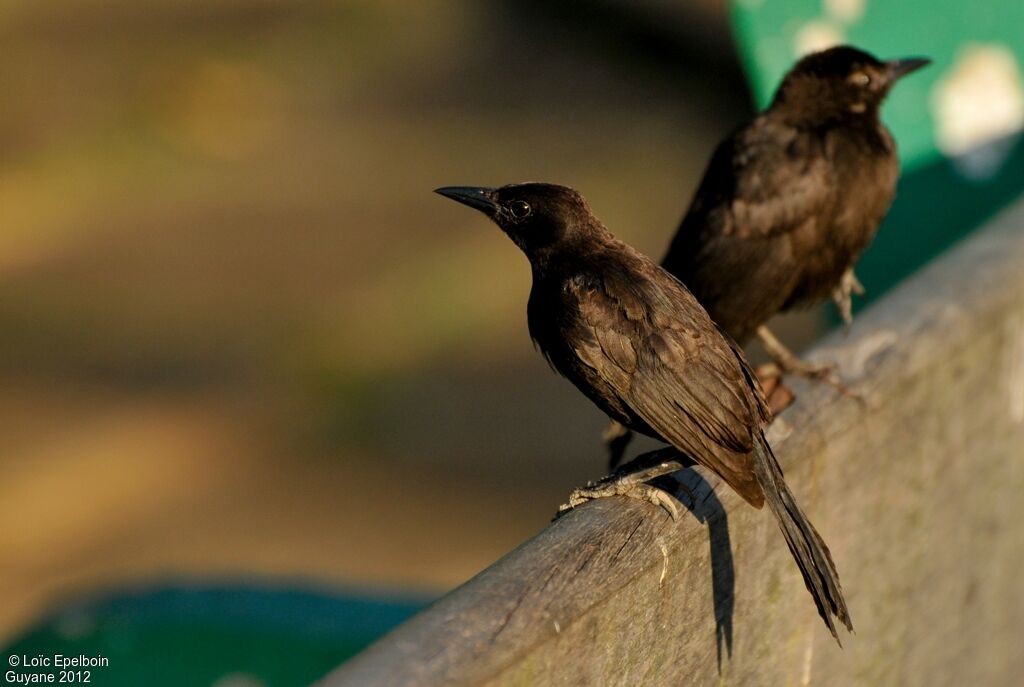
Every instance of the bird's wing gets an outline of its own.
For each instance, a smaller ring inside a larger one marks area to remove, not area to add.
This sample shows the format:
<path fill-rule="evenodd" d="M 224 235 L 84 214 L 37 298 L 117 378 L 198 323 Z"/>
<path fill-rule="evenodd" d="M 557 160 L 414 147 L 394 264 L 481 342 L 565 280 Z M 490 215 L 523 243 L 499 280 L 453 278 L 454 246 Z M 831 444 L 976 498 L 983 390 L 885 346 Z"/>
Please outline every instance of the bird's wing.
<path fill-rule="evenodd" d="M 751 468 L 749 453 L 753 450 L 755 434 L 769 415 L 754 376 L 728 339 L 719 335 L 715 327 L 690 294 L 665 272 L 656 280 L 608 279 L 578 300 L 581 324 L 574 349 L 578 358 L 616 391 L 620 401 L 665 439 L 697 461 L 712 469 L 748 500 L 759 505 L 762 495 Z"/>
<path fill-rule="evenodd" d="M 831 201 L 828 164 L 822 149 L 822 139 L 816 135 L 780 125 L 762 117 L 720 144 L 712 158 L 688 215 L 702 228 L 721 236 L 735 236 L 739 238 L 762 238 L 788 233 L 815 222 Z"/>

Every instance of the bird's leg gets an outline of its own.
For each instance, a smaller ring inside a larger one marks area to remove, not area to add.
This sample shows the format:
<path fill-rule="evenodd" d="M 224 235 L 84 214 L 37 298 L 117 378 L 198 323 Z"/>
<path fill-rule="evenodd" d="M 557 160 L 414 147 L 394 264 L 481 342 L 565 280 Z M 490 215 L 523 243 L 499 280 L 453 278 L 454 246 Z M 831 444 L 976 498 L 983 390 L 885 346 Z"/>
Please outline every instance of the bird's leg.
<path fill-rule="evenodd" d="M 765 350 L 774 361 L 781 373 L 816 379 L 826 379 L 833 376 L 834 365 L 826 363 L 820 364 L 809 363 L 801 359 L 780 341 L 766 325 L 762 325 L 755 331 Z"/>
<path fill-rule="evenodd" d="M 627 447 L 633 436 L 632 431 L 613 419 L 601 435 L 605 443 L 609 453 L 609 469 L 614 470 L 621 462 Z"/>
<path fill-rule="evenodd" d="M 779 371 L 779 376 L 788 374 L 822 381 L 832 386 L 844 395 L 855 396 L 842 382 L 836 374 L 834 364 L 817 364 L 809 363 L 801 359 L 783 344 L 765 325 L 761 325 L 756 332 L 766 351 L 772 358 Z"/>
<path fill-rule="evenodd" d="M 865 293 L 865 289 L 854 273 L 852 267 L 848 267 L 843 274 L 838 285 L 833 289 L 832 297 L 839 311 L 844 323 L 844 327 L 847 331 L 852 323 L 852 303 L 851 292 L 861 296 Z"/>
<path fill-rule="evenodd" d="M 568 503 L 560 505 L 558 516 L 590 500 L 615 496 L 625 496 L 647 501 L 665 509 L 674 520 L 679 518 L 679 510 L 674 498 L 667 492 L 647 483 L 655 478 L 675 472 L 686 466 L 681 459 L 662 459 L 663 451 L 657 451 L 641 457 L 624 467 L 627 470 L 620 470 L 596 482 L 591 482 L 585 487 L 574 490 L 570 495 Z M 655 459 L 653 463 L 637 469 L 630 469 L 647 457 Z"/>

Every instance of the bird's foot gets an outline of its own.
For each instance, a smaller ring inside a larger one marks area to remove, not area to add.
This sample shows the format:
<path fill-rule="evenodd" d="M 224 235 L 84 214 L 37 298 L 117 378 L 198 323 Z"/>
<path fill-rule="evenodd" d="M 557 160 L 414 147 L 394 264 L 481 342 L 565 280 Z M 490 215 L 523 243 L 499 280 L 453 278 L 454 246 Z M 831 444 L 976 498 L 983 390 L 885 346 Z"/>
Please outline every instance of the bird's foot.
<path fill-rule="evenodd" d="M 831 386 L 844 396 L 860 400 L 861 396 L 848 388 L 841 380 L 836 372 L 836 365 L 832 363 L 813 363 L 803 360 L 791 351 L 775 337 L 767 327 L 763 325 L 757 329 L 757 333 L 765 349 L 773 359 L 779 376 L 791 375 L 823 382 Z"/>
<path fill-rule="evenodd" d="M 684 465 L 674 460 L 668 460 L 634 472 L 614 474 L 575 490 L 570 494 L 568 503 L 560 505 L 556 518 L 590 500 L 615 496 L 624 496 L 644 500 L 665 509 L 674 521 L 679 518 L 679 508 L 674 498 L 664 490 L 647 483 L 648 481 L 681 469 Z"/>
<path fill-rule="evenodd" d="M 839 383 L 835 363 L 813 363 L 804 360 L 794 355 L 790 358 L 776 359 L 774 365 L 778 368 L 780 376 L 789 375 L 831 383 Z"/>
<path fill-rule="evenodd" d="M 864 402 L 863 396 L 849 387 L 839 376 L 836 372 L 836 363 L 811 363 L 795 357 L 794 360 L 780 366 L 782 375 L 788 374 L 824 383 L 830 386 L 837 392 L 843 396 L 862 403 Z"/>
<path fill-rule="evenodd" d="M 615 496 L 624 496 L 644 500 L 665 509 L 673 520 L 677 520 L 679 516 L 679 510 L 672 497 L 659 488 L 643 483 L 629 485 L 609 484 L 577 489 L 571 493 L 567 504 L 563 504 L 559 509 L 560 513 L 570 510 L 590 500 Z"/>
<path fill-rule="evenodd" d="M 848 268 L 842 276 L 839 283 L 832 291 L 832 297 L 836 305 L 844 324 L 844 328 L 848 330 L 852 323 L 852 301 L 851 294 L 864 295 L 865 289 L 854 273 L 852 268 Z"/>
<path fill-rule="evenodd" d="M 603 432 L 602 437 L 608 450 L 609 456 L 609 469 L 614 470 L 621 462 L 627 447 L 631 440 L 633 435 L 631 431 L 619 422 L 613 420 Z"/>

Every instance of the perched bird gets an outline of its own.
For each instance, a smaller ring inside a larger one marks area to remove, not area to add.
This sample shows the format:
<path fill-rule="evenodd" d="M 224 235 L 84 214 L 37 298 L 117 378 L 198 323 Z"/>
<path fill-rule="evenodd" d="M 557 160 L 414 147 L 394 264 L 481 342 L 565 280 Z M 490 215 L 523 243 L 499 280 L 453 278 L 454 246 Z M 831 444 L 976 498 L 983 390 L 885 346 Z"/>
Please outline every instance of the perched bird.
<path fill-rule="evenodd" d="M 797 358 L 764 324 L 778 312 L 815 303 L 832 296 L 847 327 L 851 321 L 851 293 L 864 293 L 852 269 L 874 236 L 895 195 L 899 166 L 895 142 L 879 116 L 879 108 L 896 80 L 930 63 L 929 59 L 915 58 L 882 61 L 854 47 L 840 46 L 805 56 L 787 73 L 768 108 L 717 146 L 699 187 L 661 265 L 687 285 L 717 324 L 741 345 L 756 333 L 781 372 L 821 379 L 843 388 L 829 365 L 811 365 Z M 630 436 L 614 425 L 606 433 L 613 465 L 618 463 Z"/>
<path fill-rule="evenodd" d="M 613 237 L 577 191 L 563 186 L 533 183 L 496 188 L 445 187 L 436 192 L 487 214 L 528 256 L 534 278 L 527 306 L 530 335 L 553 368 L 568 379 L 606 414 L 631 430 L 662 440 L 720 476 L 751 505 L 759 508 L 766 502 L 775 516 L 824 622 L 836 637 L 835 617 L 850 630 L 852 624 L 828 548 L 796 503 L 762 431 L 771 418 L 758 383 L 740 348 L 724 335 L 682 283 L 641 253 Z"/>
<path fill-rule="evenodd" d="M 854 47 L 842 46 L 804 56 L 784 78 L 769 108 L 719 145 L 662 264 L 685 283 L 721 327 L 742 343 L 776 312 L 833 297 L 845 321 L 850 319 L 850 294 L 860 287 L 851 269 L 874 236 L 895 195 L 899 164 L 894 139 L 879 118 L 879 107 L 897 79 L 930 63 L 921 57 L 883 62 Z"/>

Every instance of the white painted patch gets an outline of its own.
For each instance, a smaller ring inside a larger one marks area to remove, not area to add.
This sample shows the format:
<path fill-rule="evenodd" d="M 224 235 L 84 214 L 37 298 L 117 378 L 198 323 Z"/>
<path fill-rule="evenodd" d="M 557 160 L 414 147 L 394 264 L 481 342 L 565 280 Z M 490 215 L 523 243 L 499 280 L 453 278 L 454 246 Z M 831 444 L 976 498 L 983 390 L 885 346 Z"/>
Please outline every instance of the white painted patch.
<path fill-rule="evenodd" d="M 943 153 L 957 161 L 959 170 L 971 178 L 988 178 L 998 171 L 1012 147 L 1013 140 L 1024 128 L 1024 80 L 1016 58 L 1010 49 L 1001 44 L 971 44 L 962 49 L 951 68 L 936 82 L 931 94 L 931 108 L 936 127 L 937 145 Z"/>
<path fill-rule="evenodd" d="M 1008 403 L 1009 415 L 1012 422 L 1019 424 L 1024 422 L 1024 316 L 1017 315 L 1006 322 L 1006 332 L 1009 339 L 1007 368 L 1009 372 L 1007 379 L 1009 399 Z"/>
<path fill-rule="evenodd" d="M 845 34 L 839 25 L 827 20 L 812 20 L 803 25 L 795 34 L 793 48 L 794 54 L 798 57 L 845 43 Z"/>
<path fill-rule="evenodd" d="M 866 0 L 823 0 L 825 12 L 837 21 L 847 24 L 851 24 L 857 22 L 863 17 L 866 7 Z"/>

